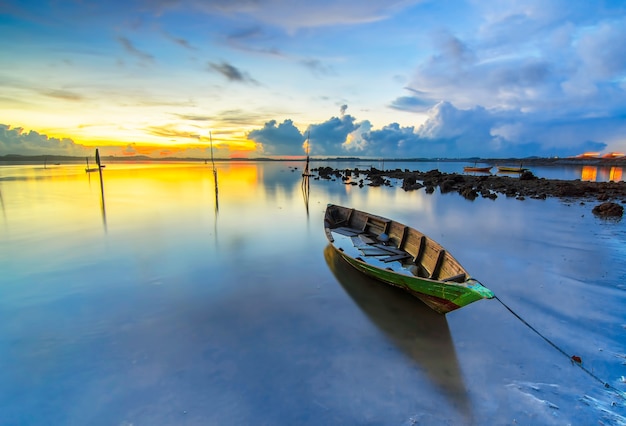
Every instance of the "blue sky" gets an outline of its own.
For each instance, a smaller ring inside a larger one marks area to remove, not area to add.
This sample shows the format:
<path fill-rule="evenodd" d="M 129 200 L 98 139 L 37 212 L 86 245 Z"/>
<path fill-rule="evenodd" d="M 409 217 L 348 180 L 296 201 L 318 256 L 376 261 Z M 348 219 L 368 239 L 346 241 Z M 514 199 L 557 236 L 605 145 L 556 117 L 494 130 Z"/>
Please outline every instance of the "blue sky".
<path fill-rule="evenodd" d="M 212 139 L 217 156 L 303 156 L 303 143 L 309 134 L 313 156 L 450 157 L 568 156 L 588 152 L 626 151 L 626 4 L 622 1 L 400 1 L 202 0 L 55 1 L 4 0 L 0 10 L 0 154 L 86 154 L 96 146 L 109 155 L 206 156 Z"/>

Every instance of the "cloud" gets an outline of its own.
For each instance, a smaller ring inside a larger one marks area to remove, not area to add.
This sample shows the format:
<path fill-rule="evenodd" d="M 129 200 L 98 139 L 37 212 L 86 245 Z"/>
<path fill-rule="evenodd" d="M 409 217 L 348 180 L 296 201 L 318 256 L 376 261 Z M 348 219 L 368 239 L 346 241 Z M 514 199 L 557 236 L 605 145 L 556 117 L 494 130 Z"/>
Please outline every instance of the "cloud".
<path fill-rule="evenodd" d="M 354 25 L 374 22 L 384 20 L 401 10 L 420 2 L 420 0 L 371 0 L 367 2 L 356 0 L 347 0 L 339 1 L 325 0 L 314 2 L 306 0 L 293 0 L 287 3 L 282 0 L 242 0 L 238 1 L 222 0 L 209 1 L 199 0 L 159 0 L 151 2 L 152 6 L 161 11 L 170 8 L 182 9 L 190 7 L 208 14 L 221 14 L 229 17 L 235 15 L 250 17 L 265 24 L 283 28 L 290 32 L 305 28 L 310 28 L 349 24 Z"/>
<path fill-rule="evenodd" d="M 184 130 L 179 130 L 176 125 L 170 124 L 162 124 L 164 125 L 146 127 L 145 130 L 147 133 L 155 136 L 164 137 L 172 139 L 185 139 L 198 140 L 200 136 L 199 132 L 191 132 Z"/>
<path fill-rule="evenodd" d="M 0 153 L 5 154 L 36 155 L 56 155 L 83 156 L 92 154 L 93 150 L 77 144 L 69 138 L 61 138 L 49 137 L 32 130 L 27 132 L 22 127 L 12 128 L 8 125 L 0 124 Z"/>
<path fill-rule="evenodd" d="M 248 139 L 262 144 L 264 154 L 271 155 L 304 155 L 304 147 L 303 149 L 304 138 L 300 131 L 296 128 L 291 120 L 286 120 L 282 123 L 277 125 L 276 119 L 265 123 L 264 128 L 251 131 L 247 134 Z"/>
<path fill-rule="evenodd" d="M 42 90 L 41 93 L 46 96 L 53 98 L 64 100 L 74 101 L 78 101 L 83 100 L 83 96 L 79 94 L 66 90 Z"/>
<path fill-rule="evenodd" d="M 327 121 L 309 126 L 312 156 L 355 156 L 379 158 L 465 158 L 477 156 L 497 158 L 539 156 L 572 156 L 588 151 L 603 151 L 607 146 L 606 141 L 616 129 L 626 132 L 626 124 L 619 124 L 618 120 L 602 118 L 590 118 L 586 120 L 564 120 L 558 123 L 542 119 L 541 115 L 529 115 L 516 110 L 501 111 L 497 110 L 492 111 L 480 106 L 464 109 L 458 108 L 448 102 L 440 102 L 429 110 L 427 120 L 419 127 L 401 126 L 397 123 L 392 123 L 380 129 L 373 129 L 369 121 L 356 122 L 355 118 L 349 115 L 331 118 Z M 302 137 L 289 119 L 277 127 L 275 121 L 268 122 L 263 129 L 253 131 L 247 137 L 263 144 L 267 152 L 276 155 L 302 155 L 301 145 Z"/>
<path fill-rule="evenodd" d="M 178 45 L 188 50 L 189 50 L 193 51 L 198 50 L 192 46 L 190 42 L 186 39 L 174 36 L 166 32 L 165 31 L 165 36 L 173 42 Z"/>
<path fill-rule="evenodd" d="M 298 62 L 317 76 L 328 75 L 332 75 L 335 73 L 331 66 L 324 63 L 318 59 L 303 59 Z"/>
<path fill-rule="evenodd" d="M 542 8 L 535 1 L 525 6 L 510 5 L 510 10 L 485 11 L 484 23 L 477 32 L 467 34 L 462 38 L 445 31 L 432 33 L 432 53 L 417 66 L 408 87 L 422 93 L 417 99 L 422 102 L 446 100 L 463 109 L 481 105 L 487 109 L 516 109 L 527 112 L 542 112 L 556 118 L 585 114 L 610 115 L 622 110 L 626 75 L 626 18 L 604 18 L 597 13 L 591 14 L 599 20 L 588 22 L 580 6 L 555 10 L 555 4 Z M 392 103 L 392 107 L 410 107 L 412 99 L 401 98 Z M 568 13 L 573 21 L 563 21 L 563 13 Z"/>
<path fill-rule="evenodd" d="M 310 151 L 311 155 L 346 155 L 341 147 L 347 140 L 349 135 L 359 128 L 359 125 L 355 123 L 355 118 L 350 115 L 343 115 L 339 118 L 333 117 L 322 123 L 310 125 L 308 129 L 310 136 L 311 147 Z"/>
<path fill-rule="evenodd" d="M 130 40 L 125 37 L 118 37 L 118 40 L 122 45 L 127 53 L 131 54 L 131 55 L 140 60 L 142 64 L 149 63 L 154 61 L 154 57 L 151 55 L 140 50 L 136 48 Z"/>
<path fill-rule="evenodd" d="M 422 112 L 427 111 L 429 107 L 433 106 L 434 101 L 427 99 L 423 99 L 419 97 L 415 96 L 402 96 L 404 97 L 399 97 L 392 101 L 390 105 L 389 104 L 390 108 L 402 111 L 417 112 Z"/>
<path fill-rule="evenodd" d="M 209 62 L 209 69 L 216 71 L 221 74 L 225 77 L 230 81 L 235 82 L 241 82 L 246 83 L 259 84 L 255 80 L 234 66 L 225 62 L 220 63 L 220 64 Z"/>

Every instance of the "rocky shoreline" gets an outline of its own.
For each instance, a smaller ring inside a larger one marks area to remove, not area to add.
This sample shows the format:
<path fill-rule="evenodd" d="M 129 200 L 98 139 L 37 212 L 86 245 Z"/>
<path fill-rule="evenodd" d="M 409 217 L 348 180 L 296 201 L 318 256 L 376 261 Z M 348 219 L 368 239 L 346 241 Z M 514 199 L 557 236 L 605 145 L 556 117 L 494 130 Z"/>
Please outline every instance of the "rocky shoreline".
<path fill-rule="evenodd" d="M 479 197 L 494 199 L 501 195 L 522 200 L 527 198 L 543 200 L 549 197 L 554 197 L 566 200 L 595 201 L 603 203 L 594 208 L 594 214 L 603 217 L 622 217 L 624 208 L 621 204 L 626 204 L 626 182 L 591 182 L 576 180 L 565 180 L 538 178 L 529 171 L 525 171 L 517 177 L 493 175 L 470 175 L 454 173 L 444 173 L 434 169 L 427 172 L 403 170 L 351 169 L 334 169 L 330 167 L 311 169 L 318 174 L 313 179 L 340 180 L 346 184 L 358 186 L 392 186 L 392 179 L 401 181 L 402 188 L 406 191 L 418 190 L 424 188 L 427 193 L 433 193 L 437 187 L 441 193 L 456 192 L 468 200 L 473 200 Z"/>

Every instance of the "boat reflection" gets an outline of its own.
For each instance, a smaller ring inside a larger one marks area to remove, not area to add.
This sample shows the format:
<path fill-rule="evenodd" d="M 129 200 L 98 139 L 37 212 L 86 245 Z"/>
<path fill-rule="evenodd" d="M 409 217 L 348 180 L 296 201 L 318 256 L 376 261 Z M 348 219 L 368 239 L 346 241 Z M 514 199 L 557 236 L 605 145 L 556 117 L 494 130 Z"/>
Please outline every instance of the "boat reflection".
<path fill-rule="evenodd" d="M 471 419 L 471 407 L 454 348 L 446 317 L 437 313 L 418 300 L 402 290 L 385 285 L 362 274 L 345 262 L 329 244 L 324 251 L 324 256 L 329 267 L 343 288 L 375 325 L 386 334 L 388 338 L 423 370 L 432 383 L 458 410 L 465 419 Z"/>

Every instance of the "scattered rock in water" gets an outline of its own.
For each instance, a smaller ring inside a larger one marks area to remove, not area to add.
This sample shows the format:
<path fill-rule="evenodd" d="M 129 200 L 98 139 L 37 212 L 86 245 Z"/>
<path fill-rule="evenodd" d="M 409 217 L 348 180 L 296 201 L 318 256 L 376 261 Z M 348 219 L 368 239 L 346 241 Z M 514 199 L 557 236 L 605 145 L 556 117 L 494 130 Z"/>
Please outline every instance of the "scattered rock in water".
<path fill-rule="evenodd" d="M 622 217 L 624 209 L 621 205 L 611 202 L 606 202 L 596 206 L 592 209 L 592 213 L 596 215 L 596 216 L 608 218 L 609 217 Z"/>
<path fill-rule="evenodd" d="M 396 179 L 402 181 L 402 188 L 406 191 L 418 190 L 424 187 L 426 193 L 431 194 L 439 187 L 440 193 L 456 192 L 469 199 L 473 199 L 480 195 L 484 198 L 496 198 L 500 194 L 520 200 L 529 199 L 544 200 L 550 197 L 556 197 L 566 200 L 583 199 L 604 202 L 619 202 L 626 205 L 626 182 L 592 182 L 577 180 L 566 180 L 539 178 L 529 171 L 525 171 L 517 179 L 508 176 L 486 175 L 477 176 L 452 173 L 443 173 L 436 169 L 426 172 L 403 170 L 398 169 L 382 171 L 372 167 L 368 170 L 334 169 L 330 167 L 321 167 L 313 170 L 318 172 L 318 178 L 332 180 L 342 179 L 345 183 L 351 177 L 359 182 L 359 187 L 370 186 L 391 186 L 391 179 Z"/>
<path fill-rule="evenodd" d="M 465 187 L 464 187 L 459 191 L 461 195 L 465 198 L 469 200 L 474 200 L 477 198 L 478 194 L 476 190 L 471 186 L 467 186 Z"/>
<path fill-rule="evenodd" d="M 525 180 L 534 180 L 538 178 L 531 172 L 532 171 L 526 170 L 520 174 L 519 179 L 520 180 L 524 181 Z"/>
<path fill-rule="evenodd" d="M 426 186 L 418 182 L 414 176 L 407 176 L 407 177 L 403 179 L 402 185 L 402 189 L 406 191 L 416 190 Z"/>

